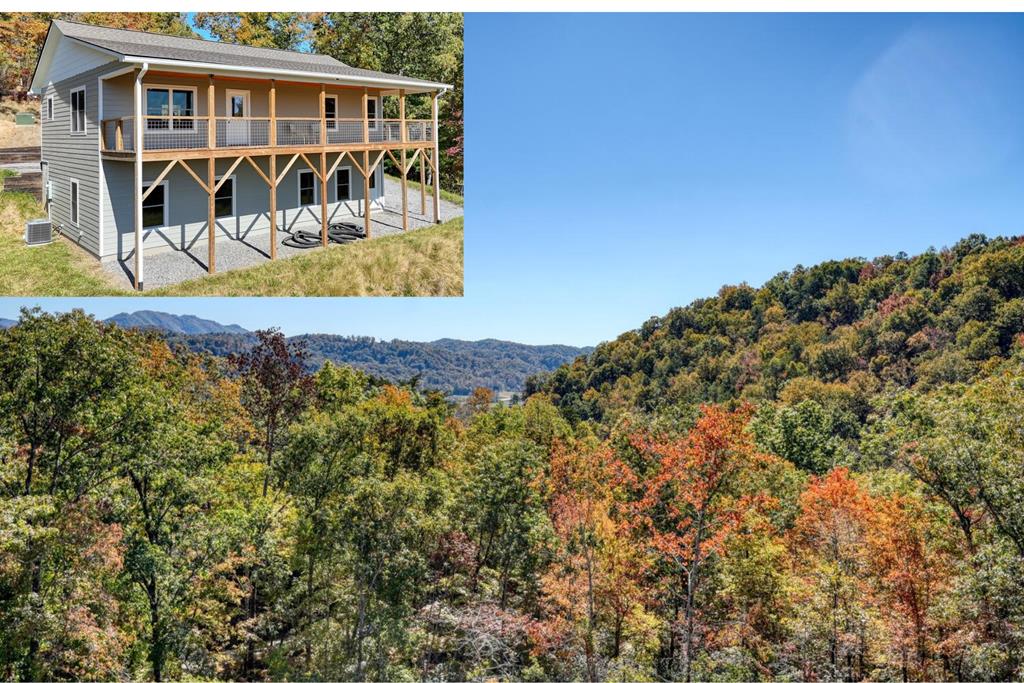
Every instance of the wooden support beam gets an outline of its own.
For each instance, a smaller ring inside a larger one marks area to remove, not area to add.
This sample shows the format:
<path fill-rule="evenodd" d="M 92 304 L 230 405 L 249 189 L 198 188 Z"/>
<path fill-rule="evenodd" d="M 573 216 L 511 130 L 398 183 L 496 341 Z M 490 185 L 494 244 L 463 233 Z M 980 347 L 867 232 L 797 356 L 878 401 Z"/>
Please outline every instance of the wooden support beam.
<path fill-rule="evenodd" d="M 368 176 L 372 175 L 380 164 L 383 159 L 385 155 L 386 151 L 381 151 L 372 165 L 368 170 L 367 173 Z"/>
<path fill-rule="evenodd" d="M 407 172 L 412 170 L 412 169 L 420 155 L 421 149 L 415 149 L 412 156 L 409 160 L 407 167 Z"/>
<path fill-rule="evenodd" d="M 343 157 L 346 153 L 349 156 L 354 166 L 361 176 L 365 176 L 366 174 L 364 169 L 356 158 L 354 154 L 350 152 L 347 152 L 342 154 Z"/>
<path fill-rule="evenodd" d="M 304 160 L 307 165 L 314 173 L 317 178 L 323 180 L 320 177 L 320 173 L 315 165 L 308 158 L 305 153 L 300 153 L 299 156 Z"/>
<path fill-rule="evenodd" d="M 211 150 L 216 148 L 216 135 L 217 129 L 215 111 L 215 93 L 214 76 L 210 73 L 208 80 L 207 100 L 208 128 L 207 134 L 208 138 L 208 146 Z"/>
<path fill-rule="evenodd" d="M 123 140 L 123 118 L 118 118 L 116 122 L 115 135 L 115 149 L 118 151 L 123 151 L 124 147 Z"/>
<path fill-rule="evenodd" d="M 182 167 L 186 170 L 205 192 L 209 193 L 210 189 L 206 184 L 191 167 L 186 161 L 182 160 L 180 163 Z"/>
<path fill-rule="evenodd" d="M 208 273 L 215 273 L 215 234 L 216 230 L 215 209 L 215 185 L 216 181 L 215 170 L 215 160 L 212 156 L 208 158 Z"/>
<path fill-rule="evenodd" d="M 265 182 L 268 186 L 272 187 L 275 185 L 268 175 L 264 173 L 257 163 L 249 156 L 245 156 L 244 158 L 253 168 L 257 173 Z M 272 163 L 276 155 L 270 155 Z M 273 169 L 271 169 L 271 175 L 273 175 Z"/>
<path fill-rule="evenodd" d="M 362 107 L 363 129 L 363 143 L 369 143 L 369 130 L 368 107 L 368 89 L 364 87 L 362 95 Z"/>
<path fill-rule="evenodd" d="M 325 178 L 329 179 L 332 177 L 344 158 L 345 154 L 339 154 L 337 158 L 328 171 Z"/>
<path fill-rule="evenodd" d="M 268 181 L 270 188 L 269 210 L 270 214 L 270 254 L 272 260 L 276 260 L 276 220 L 277 216 L 276 197 L 277 193 L 276 168 L 276 155 L 271 153 L 270 160 L 269 173 L 270 177 L 276 180 L 273 182 Z"/>
<path fill-rule="evenodd" d="M 400 151 L 401 157 L 401 162 L 400 166 L 402 174 L 401 176 L 402 200 L 402 223 L 403 231 L 408 231 L 408 189 L 407 178 L 406 151 L 404 148 Z M 403 131 L 404 129 L 404 119 L 403 121 Z M 404 94 L 402 99 L 404 103 Z"/>
<path fill-rule="evenodd" d="M 326 152 L 320 152 L 320 161 L 321 207 L 321 221 L 322 245 L 325 249 L 328 245 L 328 227 L 327 204 L 327 184 L 326 179 L 327 175 L 326 158 Z"/>
<path fill-rule="evenodd" d="M 364 227 L 365 239 L 370 239 L 371 235 L 371 210 L 370 205 L 371 201 L 370 192 L 370 173 L 364 173 Z M 363 168 L 369 169 L 369 151 L 363 151 Z"/>
<path fill-rule="evenodd" d="M 276 177 L 275 181 L 275 185 L 279 185 L 288 172 L 299 157 L 299 153 L 292 156 L 292 157 L 286 165 L 283 171 Z"/>
<path fill-rule="evenodd" d="M 320 85 L 319 102 L 320 130 L 320 145 L 327 145 L 326 113 L 326 99 L 325 86 L 322 82 Z"/>
<path fill-rule="evenodd" d="M 229 168 L 223 175 L 220 181 L 217 181 L 214 187 L 214 192 L 218 191 L 231 175 L 246 157 L 240 155 L 232 164 Z"/>
<path fill-rule="evenodd" d="M 144 201 L 150 194 L 164 179 L 178 162 L 177 160 L 173 160 L 167 164 L 167 165 L 150 185 L 149 189 L 145 190 L 142 194 L 141 201 Z"/>
<path fill-rule="evenodd" d="M 385 150 L 388 156 L 396 166 L 400 169 L 404 169 L 404 164 L 401 164 L 397 158 L 396 158 L 391 150 Z M 404 157 L 405 151 L 403 148 L 402 153 Z"/>
<path fill-rule="evenodd" d="M 401 131 L 400 132 L 400 139 L 403 143 L 407 142 L 407 132 L 405 106 L 405 89 L 399 91 L 399 107 Z"/>
<path fill-rule="evenodd" d="M 277 143 L 276 107 L 276 80 L 272 78 L 269 93 L 269 145 L 274 148 Z"/>

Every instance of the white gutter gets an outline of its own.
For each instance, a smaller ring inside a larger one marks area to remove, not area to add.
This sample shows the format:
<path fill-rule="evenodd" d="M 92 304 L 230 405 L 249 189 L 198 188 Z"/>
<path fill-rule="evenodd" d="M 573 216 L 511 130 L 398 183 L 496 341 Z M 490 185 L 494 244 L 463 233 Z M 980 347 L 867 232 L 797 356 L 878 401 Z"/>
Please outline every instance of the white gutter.
<path fill-rule="evenodd" d="M 360 85 L 382 85 L 417 89 L 421 91 L 438 90 L 444 91 L 452 89 L 451 85 L 440 83 L 381 78 L 365 76 L 345 76 L 337 74 L 288 70 L 283 69 L 248 67 L 179 60 L 144 58 L 124 55 L 120 60 L 127 63 L 194 69 L 202 73 L 222 71 L 237 73 L 270 74 L 310 80 L 349 83 Z"/>
<path fill-rule="evenodd" d="M 144 121 L 142 111 L 142 87 L 143 79 L 149 68 L 149 63 L 143 62 L 141 68 L 136 76 L 134 86 L 134 108 L 133 131 L 135 142 L 133 211 L 134 215 L 135 243 L 135 269 L 136 289 L 141 292 L 143 288 L 143 274 L 142 211 L 142 185 L 143 165 L 142 161 Z"/>

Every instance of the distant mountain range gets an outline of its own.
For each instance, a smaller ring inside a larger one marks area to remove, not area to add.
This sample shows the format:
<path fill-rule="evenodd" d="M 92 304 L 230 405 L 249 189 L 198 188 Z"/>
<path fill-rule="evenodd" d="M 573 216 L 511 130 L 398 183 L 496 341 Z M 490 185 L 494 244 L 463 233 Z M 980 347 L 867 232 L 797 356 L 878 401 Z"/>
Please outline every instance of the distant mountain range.
<path fill-rule="evenodd" d="M 310 368 L 315 369 L 327 361 L 350 365 L 378 377 L 394 382 L 402 382 L 418 377 L 421 386 L 456 395 L 469 393 L 473 388 L 482 386 L 498 391 L 521 392 L 527 378 L 538 373 L 551 371 L 581 355 L 589 354 L 594 348 L 562 345 L 531 345 L 492 339 L 468 341 L 445 338 L 430 342 L 386 341 L 371 337 L 322 334 L 306 334 L 290 338 L 304 341 L 310 353 Z M 178 315 L 154 311 L 115 314 L 105 320 L 123 327 L 160 330 L 172 343 L 180 343 L 192 350 L 222 356 L 241 351 L 254 342 L 255 334 L 239 325 L 227 325 L 189 315 Z M 0 319 L 0 327 L 8 327 L 17 321 Z"/>

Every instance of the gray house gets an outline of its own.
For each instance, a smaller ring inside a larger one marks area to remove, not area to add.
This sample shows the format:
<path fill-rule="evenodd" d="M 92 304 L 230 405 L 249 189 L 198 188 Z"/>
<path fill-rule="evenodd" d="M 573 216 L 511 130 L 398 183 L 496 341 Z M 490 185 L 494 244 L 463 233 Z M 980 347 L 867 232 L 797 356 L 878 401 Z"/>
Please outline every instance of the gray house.
<path fill-rule="evenodd" d="M 31 86 L 41 98 L 41 157 L 51 219 L 62 233 L 99 258 L 131 262 L 136 288 L 144 283 L 144 253 L 158 248 L 205 252 L 208 272 L 215 271 L 217 242 L 269 231 L 270 258 L 276 258 L 277 242 L 300 230 L 316 233 L 326 247 L 331 223 L 357 216 L 369 238 L 372 212 L 385 206 L 382 160 L 389 158 L 402 171 L 402 227 L 408 225 L 407 175 L 418 167 L 421 181 L 429 174 L 433 185 L 433 219 L 440 218 L 437 127 L 438 98 L 449 85 L 350 67 L 328 56 L 236 45 L 59 21 L 52 21 Z M 431 98 L 433 119 L 407 119 L 405 113 L 407 95 Z M 383 118 L 384 97 L 397 98 L 399 118 Z M 426 214 L 426 195 L 421 190 L 421 212 Z"/>

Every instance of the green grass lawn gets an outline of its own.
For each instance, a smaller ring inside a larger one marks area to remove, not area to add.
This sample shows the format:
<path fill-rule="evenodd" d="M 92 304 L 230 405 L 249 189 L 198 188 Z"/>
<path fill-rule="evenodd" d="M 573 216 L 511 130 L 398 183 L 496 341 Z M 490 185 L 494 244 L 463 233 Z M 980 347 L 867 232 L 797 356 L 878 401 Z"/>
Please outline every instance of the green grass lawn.
<path fill-rule="evenodd" d="M 459 206 L 464 206 L 464 198 L 460 195 L 451 192 L 442 188 L 440 195 L 443 200 L 450 202 Z M 420 186 L 419 182 L 409 179 L 408 186 L 410 194 L 409 201 L 411 207 L 416 197 L 412 194 L 414 190 L 418 194 Z M 402 181 L 400 175 L 394 175 L 388 174 L 390 178 L 398 182 Z M 428 184 L 427 189 L 428 198 L 433 196 L 433 187 Z"/>
<path fill-rule="evenodd" d="M 149 291 L 154 296 L 459 296 L 463 294 L 463 218 L 458 217 L 443 224 L 419 229 L 406 234 L 389 236 L 338 246 L 249 268 L 224 272 Z"/>
<path fill-rule="evenodd" d="M 126 294 L 111 282 L 96 261 L 66 241 L 59 239 L 47 245 L 28 247 L 23 240 L 25 221 L 35 218 L 45 217 L 45 212 L 33 196 L 27 193 L 0 191 L 0 296 L 104 296 Z"/>
<path fill-rule="evenodd" d="M 410 232 L 332 248 L 251 267 L 203 277 L 176 285 L 145 291 L 150 296 L 461 296 L 463 292 L 463 219 L 459 217 L 443 224 Z M 119 287 L 91 256 L 60 238 L 45 246 L 27 247 L 23 242 L 24 221 L 45 216 L 43 209 L 30 194 L 0 191 L 0 296 L 126 296 L 135 293 Z"/>

